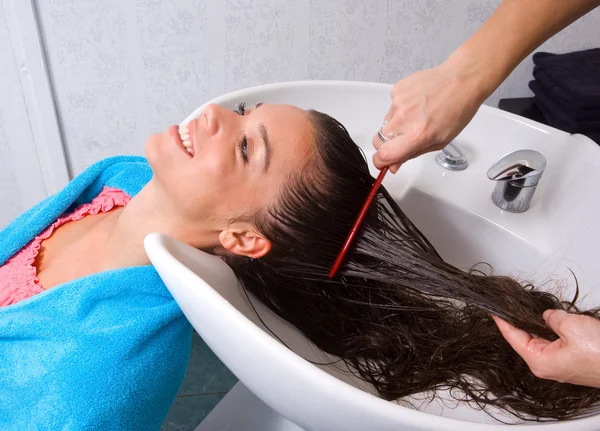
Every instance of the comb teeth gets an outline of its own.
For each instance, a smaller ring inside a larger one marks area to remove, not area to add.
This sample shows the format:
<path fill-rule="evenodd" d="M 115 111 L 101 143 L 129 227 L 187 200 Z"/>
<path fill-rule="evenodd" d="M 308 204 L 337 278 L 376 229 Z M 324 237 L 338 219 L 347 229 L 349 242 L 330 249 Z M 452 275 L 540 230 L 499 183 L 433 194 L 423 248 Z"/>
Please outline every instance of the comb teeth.
<path fill-rule="evenodd" d="M 346 254 L 350 247 L 370 206 L 388 170 L 386 166 L 380 172 L 365 202 L 362 207 L 356 220 L 345 242 L 332 267 L 329 273 L 330 280 L 334 277 L 342 263 Z"/>

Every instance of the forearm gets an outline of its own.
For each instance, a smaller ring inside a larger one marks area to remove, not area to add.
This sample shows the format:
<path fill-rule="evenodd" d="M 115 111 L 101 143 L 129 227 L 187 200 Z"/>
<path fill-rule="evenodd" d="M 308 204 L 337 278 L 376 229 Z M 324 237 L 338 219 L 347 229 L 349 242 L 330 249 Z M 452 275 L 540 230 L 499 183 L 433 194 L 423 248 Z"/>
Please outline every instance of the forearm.
<path fill-rule="evenodd" d="M 497 88 L 523 59 L 549 38 L 600 4 L 600 0 L 504 0 L 478 31 L 454 52 L 447 61 L 459 73 L 470 77 L 476 81 L 474 85 L 482 102 Z"/>

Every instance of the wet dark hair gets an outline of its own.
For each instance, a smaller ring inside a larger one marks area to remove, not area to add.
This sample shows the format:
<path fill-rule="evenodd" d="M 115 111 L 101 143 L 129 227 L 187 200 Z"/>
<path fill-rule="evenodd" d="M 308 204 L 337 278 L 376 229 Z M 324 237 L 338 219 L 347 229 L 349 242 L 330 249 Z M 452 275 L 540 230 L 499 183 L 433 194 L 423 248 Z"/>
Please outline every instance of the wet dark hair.
<path fill-rule="evenodd" d="M 290 175 L 287 187 L 276 202 L 255 220 L 256 228 L 272 241 L 272 250 L 260 260 L 238 257 L 226 258 L 244 288 L 251 292 L 274 312 L 295 326 L 320 349 L 339 358 L 362 379 L 374 386 L 381 397 L 387 400 L 396 400 L 412 394 L 447 389 L 457 398 L 484 409 L 494 406 L 526 420 L 568 419 L 589 413 L 600 401 L 600 389 L 557 382 L 536 377 L 504 339 L 489 314 L 494 314 L 531 333 L 552 340 L 558 337 L 543 321 L 542 314 L 546 309 L 560 309 L 580 313 L 573 303 L 561 301 L 555 296 L 503 276 L 486 275 L 477 271 L 465 272 L 444 261 L 431 244 L 406 216 L 385 189 L 381 188 L 335 280 L 328 279 L 328 272 L 374 180 L 370 175 L 364 156 L 340 123 L 323 113 L 310 110 L 317 155 L 301 171 Z M 582 313 L 597 316 L 597 309 Z"/>

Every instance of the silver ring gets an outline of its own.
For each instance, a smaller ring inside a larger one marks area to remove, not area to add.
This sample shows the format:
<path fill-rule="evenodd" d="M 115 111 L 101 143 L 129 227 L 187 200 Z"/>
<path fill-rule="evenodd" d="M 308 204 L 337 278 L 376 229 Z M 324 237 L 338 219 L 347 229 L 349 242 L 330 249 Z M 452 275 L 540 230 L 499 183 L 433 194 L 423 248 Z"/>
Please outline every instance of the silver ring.
<path fill-rule="evenodd" d="M 386 134 L 384 134 L 382 130 L 383 128 L 387 123 L 387 121 L 385 121 L 383 125 L 378 129 L 377 134 L 382 143 L 385 143 L 399 135 L 393 132 L 390 132 Z"/>
<path fill-rule="evenodd" d="M 381 129 L 382 131 L 383 125 L 377 132 L 377 134 L 382 143 L 384 143 L 388 142 L 388 139 L 383 135 Z"/>

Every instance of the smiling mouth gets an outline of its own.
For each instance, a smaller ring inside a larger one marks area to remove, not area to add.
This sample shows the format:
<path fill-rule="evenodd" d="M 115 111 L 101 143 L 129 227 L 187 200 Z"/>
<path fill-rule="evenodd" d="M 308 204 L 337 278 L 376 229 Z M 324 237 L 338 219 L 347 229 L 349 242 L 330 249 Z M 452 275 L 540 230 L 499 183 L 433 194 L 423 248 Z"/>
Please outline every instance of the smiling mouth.
<path fill-rule="evenodd" d="M 177 125 L 172 125 L 174 126 L 169 127 L 169 134 L 179 148 L 187 154 L 191 158 L 193 157 L 194 153 L 193 147 L 188 137 L 187 143 L 188 147 L 182 138 L 180 130 L 185 131 L 184 127 L 180 129 Z"/>
<path fill-rule="evenodd" d="M 178 132 L 182 142 L 182 144 L 188 153 L 193 157 L 195 153 L 191 136 L 191 132 L 189 128 L 188 129 L 189 124 L 188 126 L 182 126 L 178 128 Z"/>

